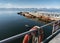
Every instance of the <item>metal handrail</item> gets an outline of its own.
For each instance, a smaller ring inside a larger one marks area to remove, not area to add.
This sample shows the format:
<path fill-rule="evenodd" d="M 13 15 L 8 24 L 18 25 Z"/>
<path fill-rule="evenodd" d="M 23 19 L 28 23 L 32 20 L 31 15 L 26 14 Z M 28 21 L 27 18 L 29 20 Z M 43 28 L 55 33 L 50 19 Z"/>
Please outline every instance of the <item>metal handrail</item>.
<path fill-rule="evenodd" d="M 25 35 L 26 34 L 28 34 L 37 30 L 32 30 L 30 31 L 29 31 L 16 35 L 9 38 L 7 38 L 3 40 L 0 41 L 0 43 L 6 43 L 19 38 Z"/>
<path fill-rule="evenodd" d="M 48 37 L 43 41 L 40 43 L 47 43 L 58 34 L 60 33 L 60 29 L 58 29 L 58 30 Z"/>
<path fill-rule="evenodd" d="M 53 21 L 53 22 L 46 24 L 42 26 L 39 27 L 42 28 L 52 24 L 58 21 Z"/>
<path fill-rule="evenodd" d="M 38 30 L 33 30 L 29 31 L 16 35 L 9 38 L 7 38 L 3 40 L 0 41 L 0 43 L 6 43 L 19 38 L 25 35 L 26 34 L 28 34 L 32 32 L 36 31 Z M 58 21 L 54 21 L 52 22 L 42 26 L 39 27 L 42 28 L 49 25 L 53 24 L 54 23 Z"/>

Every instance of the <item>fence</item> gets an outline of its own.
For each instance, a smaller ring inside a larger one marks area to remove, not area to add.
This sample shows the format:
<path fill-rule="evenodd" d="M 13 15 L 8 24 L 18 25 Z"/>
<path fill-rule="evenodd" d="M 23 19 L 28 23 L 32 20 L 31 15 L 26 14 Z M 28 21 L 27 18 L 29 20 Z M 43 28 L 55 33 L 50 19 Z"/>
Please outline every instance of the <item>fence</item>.
<path fill-rule="evenodd" d="M 46 40 L 42 41 L 42 43 L 49 42 L 50 40 L 48 40 L 52 38 L 52 36 L 56 35 L 56 33 L 58 33 L 60 30 L 58 30 L 58 28 L 59 26 L 57 26 L 57 25 L 59 25 L 60 20 L 57 21 L 53 21 L 54 22 L 48 23 L 48 24 L 41 26 L 39 28 L 37 27 L 38 29 L 37 30 L 30 30 L 30 31 L 26 31 L 26 32 L 11 37 L 0 41 L 0 43 L 9 43 L 11 41 L 15 40 L 14 40 L 24 36 L 24 35 L 32 33 L 33 32 L 39 31 L 40 29 L 47 26 L 53 24 L 53 30 L 52 30 L 52 35 L 48 37 Z M 54 27 L 57 26 L 56 29 Z M 55 25 L 56 23 L 57 25 Z M 57 30 L 57 31 L 56 31 Z"/>

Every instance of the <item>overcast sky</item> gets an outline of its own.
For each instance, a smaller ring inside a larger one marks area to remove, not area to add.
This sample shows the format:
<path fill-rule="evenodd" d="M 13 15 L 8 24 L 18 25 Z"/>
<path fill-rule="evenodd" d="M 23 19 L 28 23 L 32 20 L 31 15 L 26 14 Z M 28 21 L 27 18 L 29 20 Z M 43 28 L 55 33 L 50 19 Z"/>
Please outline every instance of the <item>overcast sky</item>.
<path fill-rule="evenodd" d="M 60 8 L 60 0 L 0 0 L 0 8 Z"/>

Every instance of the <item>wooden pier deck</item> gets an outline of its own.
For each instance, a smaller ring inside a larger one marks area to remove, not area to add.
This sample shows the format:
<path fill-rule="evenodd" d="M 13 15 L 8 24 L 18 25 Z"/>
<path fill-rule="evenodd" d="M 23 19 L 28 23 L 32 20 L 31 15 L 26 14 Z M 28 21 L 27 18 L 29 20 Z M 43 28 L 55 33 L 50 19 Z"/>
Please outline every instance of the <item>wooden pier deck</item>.
<path fill-rule="evenodd" d="M 49 43 L 60 43 L 60 33 L 54 37 Z"/>

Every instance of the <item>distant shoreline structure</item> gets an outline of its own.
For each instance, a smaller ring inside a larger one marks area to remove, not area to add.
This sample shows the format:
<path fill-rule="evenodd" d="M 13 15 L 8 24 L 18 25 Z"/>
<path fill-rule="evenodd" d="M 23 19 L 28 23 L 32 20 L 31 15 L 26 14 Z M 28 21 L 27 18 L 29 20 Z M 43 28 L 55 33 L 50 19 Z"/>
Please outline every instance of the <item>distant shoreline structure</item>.
<path fill-rule="evenodd" d="M 60 13 L 54 12 L 56 13 L 52 12 L 49 12 L 39 11 L 36 11 L 32 12 L 19 12 L 18 14 L 22 15 L 29 18 L 37 18 L 41 20 L 47 21 L 51 21 L 60 20 Z"/>

